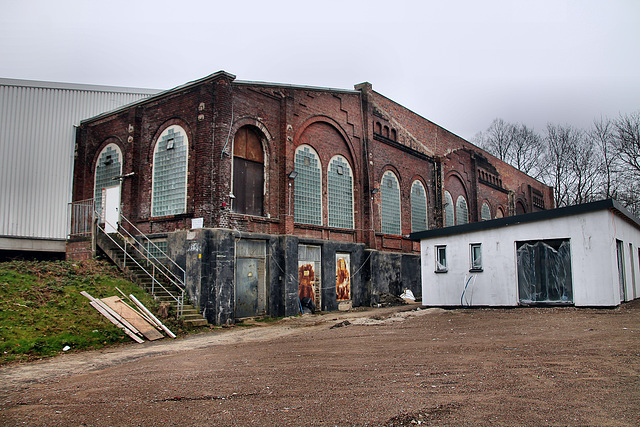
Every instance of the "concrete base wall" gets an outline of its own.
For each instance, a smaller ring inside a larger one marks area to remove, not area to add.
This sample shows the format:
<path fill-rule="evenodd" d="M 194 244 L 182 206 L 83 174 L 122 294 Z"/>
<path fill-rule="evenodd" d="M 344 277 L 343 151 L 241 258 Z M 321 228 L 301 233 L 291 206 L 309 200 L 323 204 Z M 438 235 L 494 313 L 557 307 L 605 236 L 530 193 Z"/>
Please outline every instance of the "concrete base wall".
<path fill-rule="evenodd" d="M 191 302 L 198 307 L 211 324 L 233 323 L 235 319 L 235 272 L 236 243 L 241 239 L 263 241 L 266 246 L 266 314 L 275 317 L 296 315 L 300 313 L 298 271 L 298 244 L 321 246 L 321 311 L 339 310 L 336 294 L 336 253 L 349 253 L 351 262 L 351 304 L 355 307 L 376 304 L 381 293 L 400 295 L 405 288 L 411 289 L 417 297 L 421 294 L 419 260 L 418 255 L 397 254 L 366 250 L 365 245 L 322 240 L 306 239 L 288 235 L 269 235 L 239 232 L 225 229 L 199 229 L 187 231 L 179 231 L 167 234 L 168 253 L 186 272 L 186 286 Z"/>

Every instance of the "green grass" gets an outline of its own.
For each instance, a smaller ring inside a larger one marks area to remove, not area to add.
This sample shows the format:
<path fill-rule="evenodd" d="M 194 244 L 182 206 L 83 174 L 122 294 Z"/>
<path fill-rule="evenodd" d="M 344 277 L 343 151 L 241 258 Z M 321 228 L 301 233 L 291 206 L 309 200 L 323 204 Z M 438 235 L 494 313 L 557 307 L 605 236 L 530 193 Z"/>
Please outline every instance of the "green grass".
<path fill-rule="evenodd" d="M 116 286 L 127 295 L 133 294 L 151 310 L 155 310 L 155 303 L 151 297 L 127 279 L 113 266 L 103 261 L 90 260 L 81 262 L 54 261 L 50 262 L 28 261 L 15 261 L 0 263 L 0 364 L 16 361 L 31 360 L 60 354 L 67 345 L 74 351 L 99 348 L 120 343 L 132 342 L 130 338 L 96 311 L 80 292 L 85 291 L 97 298 L 119 295 Z M 166 324 L 175 333 L 182 332 L 174 329 L 180 326 L 170 319 Z"/>

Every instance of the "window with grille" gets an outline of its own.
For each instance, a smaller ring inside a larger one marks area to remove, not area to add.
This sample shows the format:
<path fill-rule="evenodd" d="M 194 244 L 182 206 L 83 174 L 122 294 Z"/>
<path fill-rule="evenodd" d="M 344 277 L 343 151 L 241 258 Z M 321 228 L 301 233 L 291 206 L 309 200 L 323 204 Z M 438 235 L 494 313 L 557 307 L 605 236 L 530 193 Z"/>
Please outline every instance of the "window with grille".
<path fill-rule="evenodd" d="M 468 211 L 466 199 L 462 196 L 459 196 L 456 203 L 456 225 L 467 224 L 468 222 Z"/>
<path fill-rule="evenodd" d="M 483 221 L 492 219 L 491 218 L 491 214 L 489 206 L 485 201 L 482 205 L 481 212 L 481 220 Z"/>
<path fill-rule="evenodd" d="M 385 234 L 401 235 L 401 220 L 400 197 L 400 193 L 399 184 L 397 178 L 393 172 L 387 170 L 383 176 L 381 186 L 381 232 Z"/>
<path fill-rule="evenodd" d="M 445 191 L 444 196 L 445 201 L 444 206 L 444 226 L 447 227 L 455 225 L 454 218 L 454 209 L 453 200 L 451 194 L 447 191 Z"/>
<path fill-rule="evenodd" d="M 174 125 L 166 129 L 159 137 L 154 150 L 153 171 L 152 210 L 152 216 L 157 217 L 186 213 L 187 177 L 188 149 L 188 143 L 186 132 L 179 126 Z"/>
<path fill-rule="evenodd" d="M 344 157 L 340 156 L 335 156 L 330 162 L 327 175 L 328 199 L 328 225 L 331 227 L 348 228 L 350 229 L 354 228 L 353 202 L 353 180 L 350 165 Z"/>
<path fill-rule="evenodd" d="M 295 170 L 298 174 L 294 182 L 294 221 L 298 223 L 317 225 L 322 225 L 322 179 L 320 162 L 317 154 L 310 146 L 302 145 L 296 149 L 295 160 Z"/>
<path fill-rule="evenodd" d="M 102 189 L 119 185 L 119 181 L 112 179 L 122 174 L 122 157 L 120 149 L 117 145 L 112 143 L 108 145 L 102 150 L 96 163 L 94 187 L 95 209 L 99 212 L 101 212 L 102 206 Z"/>
<path fill-rule="evenodd" d="M 419 181 L 413 181 L 411 192 L 411 216 L 412 232 L 415 232 L 427 230 L 427 204 L 426 193 L 423 184 Z"/>

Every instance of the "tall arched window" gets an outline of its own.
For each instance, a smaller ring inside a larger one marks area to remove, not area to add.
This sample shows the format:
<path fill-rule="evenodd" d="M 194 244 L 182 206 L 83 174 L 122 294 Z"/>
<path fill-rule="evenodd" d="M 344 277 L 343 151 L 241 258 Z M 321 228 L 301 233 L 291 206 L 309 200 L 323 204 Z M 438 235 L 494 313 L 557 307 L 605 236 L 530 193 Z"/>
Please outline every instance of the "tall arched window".
<path fill-rule="evenodd" d="M 164 130 L 158 139 L 154 150 L 153 167 L 152 200 L 152 216 L 157 217 L 186 213 L 187 177 L 188 153 L 188 139 L 185 131 L 181 126 L 173 125 Z"/>
<path fill-rule="evenodd" d="M 263 216 L 264 176 L 264 154 L 260 137 L 254 129 L 248 126 L 244 126 L 237 131 L 234 140 L 233 153 L 234 151 L 233 169 L 233 193 L 235 198 L 233 202 L 233 208 L 235 212 L 257 216 Z"/>
<path fill-rule="evenodd" d="M 487 202 L 483 202 L 481 210 L 481 219 L 482 221 L 489 220 L 491 219 L 491 215 L 490 208 Z"/>
<path fill-rule="evenodd" d="M 468 211 L 466 199 L 462 196 L 458 196 L 456 203 L 456 225 L 467 224 L 468 222 Z"/>
<path fill-rule="evenodd" d="M 395 174 L 391 170 L 384 173 L 381 184 L 381 232 L 385 234 L 401 235 L 401 220 L 400 197 L 400 192 L 398 180 Z"/>
<path fill-rule="evenodd" d="M 331 227 L 348 228 L 354 228 L 353 201 L 353 180 L 350 165 L 344 157 L 340 156 L 336 156 L 331 159 L 327 173 L 328 177 L 327 181 L 328 193 L 328 225 Z"/>
<path fill-rule="evenodd" d="M 447 227 L 455 225 L 454 218 L 454 209 L 453 200 L 451 195 L 448 191 L 444 191 L 444 226 Z"/>
<path fill-rule="evenodd" d="M 116 144 L 112 143 L 105 146 L 100 153 L 96 164 L 94 184 L 94 189 L 95 207 L 96 211 L 101 212 L 102 206 L 102 192 L 103 188 L 112 187 L 117 185 L 120 183 L 112 178 L 122 175 L 122 164 L 123 162 L 121 150 Z"/>
<path fill-rule="evenodd" d="M 294 221 L 298 223 L 317 225 L 322 225 L 322 179 L 320 162 L 317 154 L 314 149 L 307 145 L 301 145 L 296 149 L 295 158 L 295 170 L 298 174 L 294 182 Z"/>
<path fill-rule="evenodd" d="M 420 181 L 417 180 L 413 182 L 411 190 L 411 218 L 412 232 L 415 232 L 427 230 L 427 205 L 426 192 L 423 185 Z"/>

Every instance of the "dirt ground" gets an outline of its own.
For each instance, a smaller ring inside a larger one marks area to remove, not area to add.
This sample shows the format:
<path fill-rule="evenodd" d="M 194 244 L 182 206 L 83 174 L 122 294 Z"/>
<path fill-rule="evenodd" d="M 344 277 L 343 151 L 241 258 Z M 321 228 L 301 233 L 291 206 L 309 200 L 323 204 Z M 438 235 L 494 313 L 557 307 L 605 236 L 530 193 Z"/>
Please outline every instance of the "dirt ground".
<path fill-rule="evenodd" d="M 0 368 L 0 425 L 75 425 L 98 426 L 128 425 L 313 426 L 402 426 L 425 425 L 452 426 L 502 425 L 557 426 L 640 426 L 640 300 L 615 309 L 543 308 L 487 309 L 418 309 L 410 306 L 305 316 L 249 328 L 236 327 L 179 340 L 129 345 L 107 350 L 66 355 L 46 361 Z"/>

